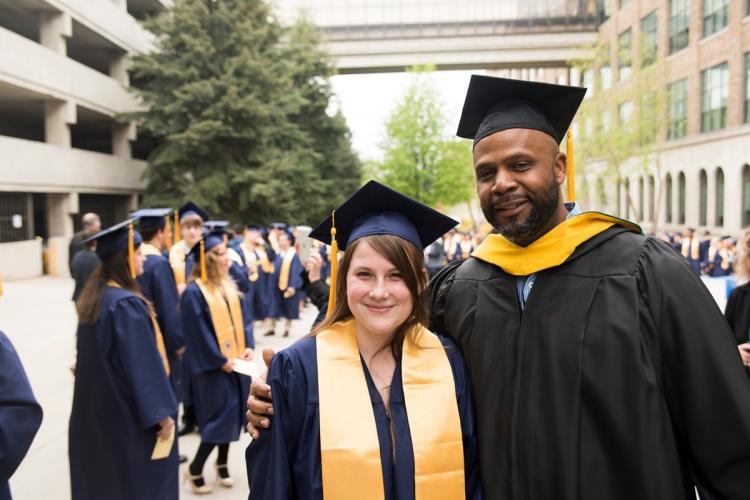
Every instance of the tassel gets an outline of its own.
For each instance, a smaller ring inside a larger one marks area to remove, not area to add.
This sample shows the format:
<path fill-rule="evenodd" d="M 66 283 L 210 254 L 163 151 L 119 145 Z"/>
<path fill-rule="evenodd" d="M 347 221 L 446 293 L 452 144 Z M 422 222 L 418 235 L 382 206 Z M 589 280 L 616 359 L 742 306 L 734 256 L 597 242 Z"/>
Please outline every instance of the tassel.
<path fill-rule="evenodd" d="M 204 241 L 203 238 L 200 242 L 200 265 L 201 281 L 205 284 L 207 278 L 206 263 L 205 250 Z"/>
<path fill-rule="evenodd" d="M 338 245 L 336 239 L 335 216 L 335 211 L 332 212 L 331 241 L 331 265 L 330 284 L 328 304 L 326 318 L 329 318 L 332 314 L 335 306 L 336 298 L 336 292 L 338 268 Z"/>
<path fill-rule="evenodd" d="M 133 279 L 137 278 L 136 277 L 135 260 L 134 237 L 134 229 L 132 221 L 129 225 L 128 236 L 128 258 L 130 271 Z"/>
<path fill-rule="evenodd" d="M 179 212 L 175 210 L 174 215 L 174 242 L 175 244 L 179 242 L 181 238 L 181 232 L 179 220 Z"/>
<path fill-rule="evenodd" d="M 172 238 L 171 229 L 170 216 L 165 217 L 164 240 L 165 249 L 168 250 L 172 247 Z"/>
<path fill-rule="evenodd" d="M 225 233 L 223 235 L 223 240 L 225 245 L 229 244 L 228 243 L 228 235 L 229 234 Z"/>
<path fill-rule="evenodd" d="M 571 129 L 568 129 L 567 134 L 566 148 L 567 164 L 567 182 L 568 202 L 576 202 L 575 181 L 575 167 L 573 143 L 573 138 Z"/>

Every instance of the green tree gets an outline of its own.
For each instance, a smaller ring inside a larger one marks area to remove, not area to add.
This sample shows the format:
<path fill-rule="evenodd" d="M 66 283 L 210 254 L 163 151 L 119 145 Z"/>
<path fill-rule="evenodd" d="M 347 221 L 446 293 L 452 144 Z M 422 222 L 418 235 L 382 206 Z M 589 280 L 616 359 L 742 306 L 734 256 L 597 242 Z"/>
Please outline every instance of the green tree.
<path fill-rule="evenodd" d="M 472 170 L 471 147 L 469 142 L 445 138 L 443 132 L 446 122 L 439 95 L 431 79 L 432 66 L 411 68 L 412 80 L 403 98 L 397 103 L 386 122 L 386 137 L 382 145 L 384 156 L 383 161 L 370 164 L 367 170 L 369 174 L 398 190 L 424 203 L 431 205 L 441 204 L 450 206 L 469 201 L 473 195 L 474 183 Z"/>
<path fill-rule="evenodd" d="M 276 23 L 270 6 L 262 0 L 177 0 L 171 9 L 145 24 L 156 36 L 157 44 L 154 53 L 136 56 L 133 61 L 133 89 L 143 102 L 145 111 L 130 116 L 159 144 L 149 157 L 147 203 L 176 205 L 188 198 L 225 217 L 265 223 L 278 218 L 292 222 L 314 222 L 356 187 L 346 185 L 350 179 L 359 180 L 361 166 L 351 149 L 348 127 L 340 114 L 327 114 L 331 93 L 329 78 L 333 72 L 315 31 L 305 20 L 289 28 Z M 342 176 L 346 190 L 332 180 L 333 175 Z"/>

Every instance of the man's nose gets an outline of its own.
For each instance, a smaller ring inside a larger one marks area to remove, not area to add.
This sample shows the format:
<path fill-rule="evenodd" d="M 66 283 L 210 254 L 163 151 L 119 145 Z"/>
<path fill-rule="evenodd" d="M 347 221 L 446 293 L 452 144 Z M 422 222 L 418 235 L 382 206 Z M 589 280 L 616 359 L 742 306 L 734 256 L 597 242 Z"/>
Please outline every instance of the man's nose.
<path fill-rule="evenodd" d="M 492 193 L 502 194 L 514 190 L 518 185 L 514 175 L 508 168 L 498 168 L 495 178 L 495 183 L 492 189 Z"/>

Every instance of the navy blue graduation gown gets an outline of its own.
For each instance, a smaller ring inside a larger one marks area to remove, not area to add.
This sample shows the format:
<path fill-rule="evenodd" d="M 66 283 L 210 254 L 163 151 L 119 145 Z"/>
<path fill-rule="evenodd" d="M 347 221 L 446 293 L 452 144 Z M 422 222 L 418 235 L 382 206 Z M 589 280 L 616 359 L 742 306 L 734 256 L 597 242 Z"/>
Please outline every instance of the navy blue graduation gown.
<path fill-rule="evenodd" d="M 245 404 L 249 392 L 250 378 L 236 373 L 224 373 L 221 368 L 227 361 L 219 348 L 208 305 L 196 283 L 190 283 L 182 294 L 180 309 L 185 339 L 187 343 L 187 353 L 191 374 L 192 394 L 202 441 L 210 443 L 227 443 L 239 439 L 241 429 L 245 427 Z M 254 341 L 251 330 L 245 332 L 246 347 L 254 348 Z M 242 310 L 244 299 L 240 298 Z"/>
<path fill-rule="evenodd" d="M 323 500 L 322 488 L 316 342 L 314 336 L 301 340 L 275 355 L 267 377 L 272 389 L 274 412 L 271 430 L 262 432 L 259 439 L 251 442 L 246 451 L 246 461 L 251 500 Z M 401 379 L 401 368 L 399 362 L 392 381 L 390 406 L 392 426 L 394 430 L 395 454 L 393 449 L 385 406 L 363 361 L 363 366 L 372 403 L 377 428 L 386 500 L 414 500 L 414 459 Z M 482 499 L 477 458 L 477 440 L 473 406 L 466 372 L 461 354 L 451 341 L 442 338 L 453 371 L 463 435 L 465 472 L 467 499 Z M 356 498 L 356 492 L 352 492 L 352 498 Z"/>
<path fill-rule="evenodd" d="M 153 328 L 145 302 L 127 290 L 108 286 L 103 290 L 98 322 L 94 325 L 79 324 L 77 332 L 77 359 L 73 403 L 69 427 L 69 450 L 72 500 L 87 500 L 178 499 L 178 457 L 176 444 L 167 459 L 151 460 L 160 420 L 177 414 L 177 402 L 156 346 Z"/>
<path fill-rule="evenodd" d="M 42 418 L 42 410 L 35 398 L 20 360 L 11 342 L 4 334 L 0 331 L 0 500 L 10 500 L 11 496 L 8 481 L 19 465 L 26 454 L 41 424 Z"/>
<path fill-rule="evenodd" d="M 183 367 L 182 360 L 174 352 L 186 345 L 180 328 L 180 321 L 178 308 L 179 298 L 173 272 L 167 259 L 157 255 L 148 255 L 144 264 L 144 272 L 136 278 L 143 294 L 153 305 L 164 340 L 171 372 L 170 377 L 175 393 L 179 400 L 184 400 Z"/>
<path fill-rule="evenodd" d="M 276 318 L 299 319 L 299 293 L 303 283 L 301 276 L 300 276 L 304 269 L 296 252 L 292 260 L 289 273 L 288 286 L 295 289 L 295 294 L 289 298 L 284 298 L 283 291 L 278 287 L 283 258 L 281 254 L 277 255 L 274 261 L 274 273 L 272 279 L 272 308 L 270 316 Z"/>

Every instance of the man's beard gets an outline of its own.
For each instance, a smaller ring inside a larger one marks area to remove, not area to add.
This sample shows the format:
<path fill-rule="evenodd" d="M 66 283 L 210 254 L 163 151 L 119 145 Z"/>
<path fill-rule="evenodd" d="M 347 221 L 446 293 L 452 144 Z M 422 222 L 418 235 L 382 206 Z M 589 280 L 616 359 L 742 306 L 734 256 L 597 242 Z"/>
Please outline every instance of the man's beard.
<path fill-rule="evenodd" d="M 531 212 L 525 220 L 508 222 L 504 224 L 495 218 L 495 213 L 493 205 L 499 196 L 492 198 L 488 206 L 482 206 L 483 213 L 488 222 L 502 235 L 517 246 L 527 246 L 540 237 L 558 207 L 560 199 L 559 188 L 553 177 L 546 190 L 539 196 L 527 196 L 528 201 L 531 205 Z"/>

